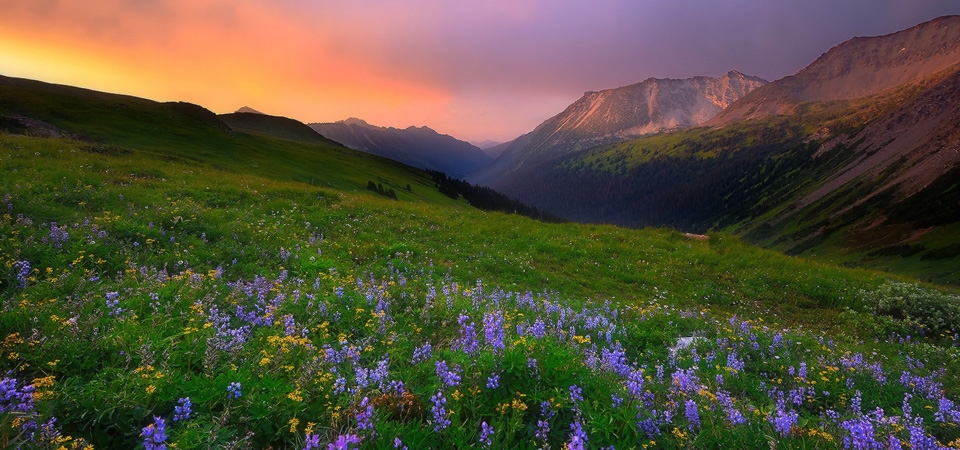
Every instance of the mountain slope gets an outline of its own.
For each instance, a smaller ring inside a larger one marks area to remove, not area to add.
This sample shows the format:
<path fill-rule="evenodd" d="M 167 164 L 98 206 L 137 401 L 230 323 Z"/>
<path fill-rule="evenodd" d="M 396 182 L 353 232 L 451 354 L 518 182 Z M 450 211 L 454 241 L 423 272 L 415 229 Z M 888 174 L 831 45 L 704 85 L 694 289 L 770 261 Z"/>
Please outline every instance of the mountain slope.
<path fill-rule="evenodd" d="M 918 82 L 946 69 L 960 61 L 960 16 L 944 16 L 905 30 L 883 36 L 853 38 L 831 49 L 797 74 L 776 81 L 756 90 L 735 103 L 707 124 L 713 126 L 720 126 L 744 119 L 753 119 L 795 112 L 797 106 L 802 102 L 848 100 L 870 96 L 895 87 Z"/>
<path fill-rule="evenodd" d="M 720 229 L 734 231 L 752 242 L 794 254 L 817 254 L 848 263 L 910 272 L 939 282 L 960 283 L 960 53 L 929 36 L 960 36 L 960 19 L 948 16 L 890 36 L 858 39 L 839 45 L 786 82 L 776 81 L 751 93 L 717 117 L 728 118 L 746 104 L 764 106 L 762 92 L 803 92 L 821 100 L 803 102 L 792 96 L 789 108 L 722 123 L 721 127 L 702 127 L 640 138 L 522 167 L 496 186 L 501 191 L 555 215 L 575 220 L 635 226 L 670 226 L 696 232 Z M 848 65 L 846 79 L 824 62 L 857 61 L 889 62 L 896 70 L 879 69 L 863 83 L 870 95 L 856 98 L 840 98 L 858 94 L 844 86 L 856 86 L 866 71 Z M 910 57 L 900 59 L 902 44 L 913 43 Z M 956 58 L 951 65 L 944 53 Z"/>
<path fill-rule="evenodd" d="M 374 126 L 360 119 L 353 118 L 332 123 L 313 123 L 309 125 L 313 130 L 350 148 L 392 159 L 418 168 L 441 171 L 455 177 L 460 178 L 489 164 L 491 158 L 480 149 L 466 142 L 458 140 L 448 135 L 442 135 L 427 127 L 409 127 L 405 129 L 389 128 Z"/>
<path fill-rule="evenodd" d="M 732 71 L 720 78 L 696 77 L 685 79 L 661 79 L 651 78 L 633 85 L 596 92 L 588 92 L 562 112 L 544 122 L 531 132 L 516 139 L 490 167 L 470 177 L 472 180 L 496 187 L 501 179 L 524 164 L 544 160 L 642 135 L 698 125 L 713 117 L 736 100 L 765 83 L 762 79 Z"/>

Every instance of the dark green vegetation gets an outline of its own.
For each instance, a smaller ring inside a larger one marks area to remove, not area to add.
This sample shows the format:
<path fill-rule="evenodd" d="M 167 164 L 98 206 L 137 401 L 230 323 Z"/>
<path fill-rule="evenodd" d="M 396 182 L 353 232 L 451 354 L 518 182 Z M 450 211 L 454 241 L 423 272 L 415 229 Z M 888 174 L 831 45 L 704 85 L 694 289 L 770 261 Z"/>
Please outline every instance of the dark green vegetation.
<path fill-rule="evenodd" d="M 306 448 L 358 441 L 363 448 L 393 448 L 396 439 L 409 448 L 576 448 L 585 441 L 588 448 L 843 448 L 847 442 L 957 443 L 960 358 L 954 296 L 876 272 L 848 269 L 757 249 L 721 232 L 702 242 L 668 229 L 629 230 L 610 226 L 544 223 L 516 215 L 482 212 L 437 191 L 430 174 L 342 148 L 230 131 L 202 109 L 39 85 L 12 86 L 0 84 L 0 112 L 37 118 L 76 138 L 45 138 L 0 133 L 0 379 L 0 446 L 16 448 L 70 448 L 82 439 L 98 448 L 153 448 L 176 442 L 178 448 Z M 395 191 L 396 201 L 365 189 L 372 180 Z M 693 337 L 691 348 L 670 350 L 681 337 Z M 915 300 L 934 306 L 921 312 L 909 307 Z"/>

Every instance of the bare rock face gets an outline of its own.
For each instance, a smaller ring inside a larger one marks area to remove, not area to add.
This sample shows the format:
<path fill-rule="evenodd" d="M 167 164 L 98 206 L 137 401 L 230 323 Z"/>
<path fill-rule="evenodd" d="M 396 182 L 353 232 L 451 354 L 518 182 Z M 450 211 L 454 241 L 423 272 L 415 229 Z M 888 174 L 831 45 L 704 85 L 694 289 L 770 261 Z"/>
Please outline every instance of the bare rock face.
<path fill-rule="evenodd" d="M 596 92 L 588 92 L 562 112 L 544 122 L 531 132 L 515 139 L 492 166 L 471 178 L 479 182 L 489 183 L 520 166 L 530 158 L 538 159 L 554 157 L 648 134 L 700 125 L 748 93 L 765 84 L 765 80 L 733 71 L 719 78 L 697 77 L 685 79 L 661 79 L 651 78 L 633 85 Z"/>
<path fill-rule="evenodd" d="M 803 102 L 845 100 L 861 98 L 880 93 L 892 88 L 919 82 L 956 64 L 960 59 L 960 16 L 944 16 L 893 34 L 874 37 L 856 37 L 834 47 L 796 74 L 768 84 L 746 96 L 708 122 L 708 126 L 721 126 L 745 119 L 755 119 L 794 112 L 797 105 Z"/>

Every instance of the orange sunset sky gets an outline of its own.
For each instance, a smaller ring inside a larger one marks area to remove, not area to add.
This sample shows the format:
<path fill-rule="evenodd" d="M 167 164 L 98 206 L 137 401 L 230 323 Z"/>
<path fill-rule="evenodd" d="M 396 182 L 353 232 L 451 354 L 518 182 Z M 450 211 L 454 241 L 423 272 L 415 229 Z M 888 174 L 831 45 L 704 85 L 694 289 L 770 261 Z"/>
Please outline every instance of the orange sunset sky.
<path fill-rule="evenodd" d="M 427 126 L 462 139 L 506 141 L 528 131 L 578 98 L 583 92 L 631 84 L 649 77 L 719 76 L 732 69 L 772 80 L 794 73 L 834 45 L 853 36 L 887 34 L 945 14 L 960 14 L 960 2 L 925 0 L 869 0 L 789 2 L 730 0 L 600 0 L 595 2 L 532 0 L 477 2 L 426 0 L 395 1 L 139 0 L 0 0 L 0 74 L 164 100 L 190 101 L 222 114 L 243 106 L 308 122 L 329 122 L 357 116 L 379 126 Z"/>

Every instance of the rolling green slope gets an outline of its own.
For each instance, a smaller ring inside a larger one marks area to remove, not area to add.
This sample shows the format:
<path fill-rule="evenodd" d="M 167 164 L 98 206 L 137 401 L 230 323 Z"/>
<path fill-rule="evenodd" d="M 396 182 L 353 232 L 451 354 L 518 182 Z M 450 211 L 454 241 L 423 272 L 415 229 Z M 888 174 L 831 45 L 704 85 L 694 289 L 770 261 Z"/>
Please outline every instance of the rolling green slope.
<path fill-rule="evenodd" d="M 160 103 L 137 98 L 2 76 L 0 80 L 0 115 L 19 115 L 51 124 L 63 132 L 106 152 L 144 151 L 162 155 L 166 158 L 181 158 L 215 168 L 280 180 L 294 180 L 316 186 L 330 187 L 347 191 L 363 191 L 369 180 L 394 188 L 401 200 L 414 200 L 451 204 L 450 199 L 436 191 L 433 182 L 425 172 L 382 158 L 351 150 L 322 138 L 313 142 L 298 141 L 261 132 L 253 134 L 232 130 L 215 114 L 199 106 L 185 103 Z"/>

